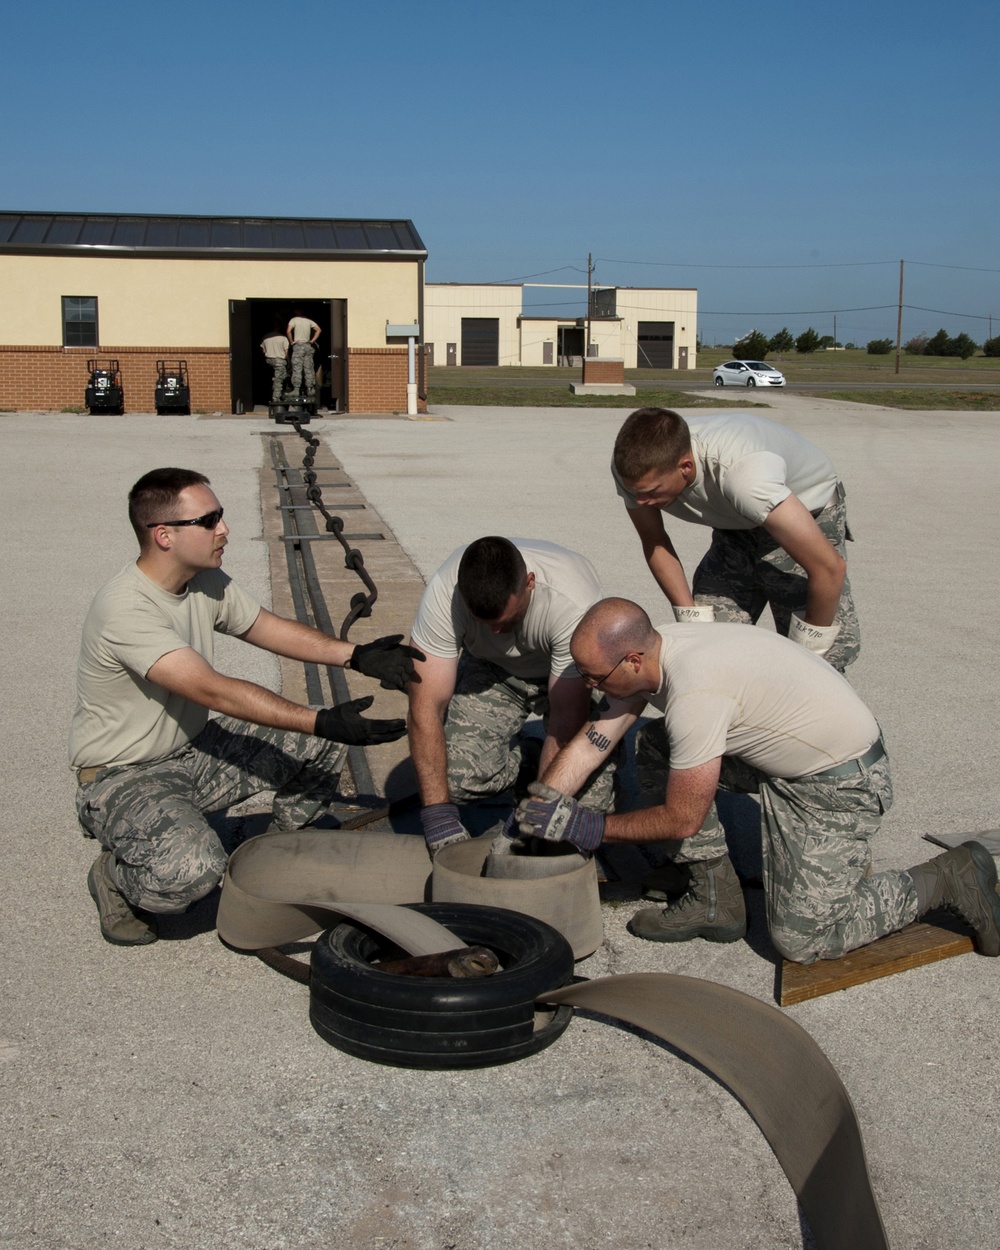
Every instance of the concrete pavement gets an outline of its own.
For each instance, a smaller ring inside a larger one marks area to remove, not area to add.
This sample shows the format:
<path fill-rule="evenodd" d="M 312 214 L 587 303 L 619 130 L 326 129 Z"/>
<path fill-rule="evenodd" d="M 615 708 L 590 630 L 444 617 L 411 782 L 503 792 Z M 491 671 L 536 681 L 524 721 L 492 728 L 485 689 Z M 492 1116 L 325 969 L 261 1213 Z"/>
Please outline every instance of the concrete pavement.
<path fill-rule="evenodd" d="M 4 1006 L 0 1051 L 6 1096 L 0 1117 L 5 1203 L 0 1214 L 0 1244 L 21 1247 L 377 1248 L 477 1250 L 537 1246 L 803 1247 L 792 1191 L 756 1128 L 730 1094 L 696 1067 L 637 1033 L 580 1016 L 552 1049 L 512 1067 L 465 1073 L 422 1073 L 376 1067 L 333 1051 L 309 1028 L 305 990 L 217 941 L 210 901 L 169 925 L 167 939 L 147 949 L 119 950 L 102 942 L 84 880 L 96 847 L 78 835 L 65 749 L 80 625 L 94 591 L 135 553 L 123 506 L 129 484 L 157 463 L 196 467 L 210 475 L 233 531 L 225 567 L 265 603 L 271 593 L 258 482 L 266 420 L 1 414 L 5 697 L 2 799 Z M 994 690 L 1000 520 L 991 504 L 999 438 L 995 415 L 902 412 L 790 395 L 770 396 L 774 415 L 826 448 L 846 480 L 852 529 L 851 573 L 864 631 L 864 652 L 850 677 L 881 721 L 893 758 L 897 799 L 876 849 L 877 865 L 907 866 L 935 852 L 919 835 L 1000 825 Z M 996 1077 L 998 962 L 971 954 L 788 1009 L 828 1053 L 858 1108 L 877 1195 L 893 1247 L 948 1250 L 1000 1244 L 994 1158 L 1000 1111 Z M 585 552 L 609 590 L 641 601 L 657 620 L 667 616 L 606 470 L 622 410 L 449 409 L 418 421 L 331 419 L 314 425 L 424 577 L 457 545 L 486 532 L 545 537 Z M 580 972 L 669 971 L 710 978 L 771 1001 L 774 976 L 758 897 L 751 896 L 751 940 L 730 947 L 644 945 L 624 931 L 632 906 L 605 906 L 606 944 Z M 241 644 L 222 640 L 220 667 L 275 685 L 278 666 Z M 693 527 L 674 527 L 684 561 L 691 568 L 707 538 Z M 377 606 L 373 632 L 392 632 L 390 604 Z"/>

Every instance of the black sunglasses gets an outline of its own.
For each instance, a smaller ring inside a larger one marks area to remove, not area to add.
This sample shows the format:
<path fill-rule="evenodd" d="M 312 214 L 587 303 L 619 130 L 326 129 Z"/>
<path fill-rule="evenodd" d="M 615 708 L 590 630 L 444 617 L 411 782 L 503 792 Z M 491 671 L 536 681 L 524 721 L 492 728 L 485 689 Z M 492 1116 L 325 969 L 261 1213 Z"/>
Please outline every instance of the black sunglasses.
<path fill-rule="evenodd" d="M 160 525 L 171 527 L 198 526 L 207 530 L 214 530 L 223 518 L 224 508 L 219 509 L 191 519 L 161 522 L 147 523 L 147 528 L 154 528 Z"/>

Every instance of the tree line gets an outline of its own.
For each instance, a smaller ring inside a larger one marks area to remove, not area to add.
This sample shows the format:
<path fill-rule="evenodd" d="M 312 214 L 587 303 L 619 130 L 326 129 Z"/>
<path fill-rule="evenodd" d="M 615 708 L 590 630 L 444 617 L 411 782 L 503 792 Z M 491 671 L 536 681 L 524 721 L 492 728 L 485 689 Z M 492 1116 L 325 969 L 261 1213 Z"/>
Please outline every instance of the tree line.
<path fill-rule="evenodd" d="M 784 353 L 794 349 L 797 353 L 808 354 L 823 348 L 843 346 L 828 335 L 822 337 L 811 326 L 795 338 L 786 327 L 770 337 L 755 329 L 733 343 L 733 356 L 737 359 L 763 360 L 769 352 Z M 942 328 L 935 335 L 917 334 L 902 346 L 906 354 L 968 359 L 979 350 L 979 346 L 964 332 L 952 337 Z M 869 355 L 888 355 L 895 349 L 895 339 L 871 339 L 865 347 Z M 985 341 L 981 348 L 985 356 L 1000 357 L 1000 335 Z M 847 343 L 847 349 L 855 348 L 855 343 Z"/>

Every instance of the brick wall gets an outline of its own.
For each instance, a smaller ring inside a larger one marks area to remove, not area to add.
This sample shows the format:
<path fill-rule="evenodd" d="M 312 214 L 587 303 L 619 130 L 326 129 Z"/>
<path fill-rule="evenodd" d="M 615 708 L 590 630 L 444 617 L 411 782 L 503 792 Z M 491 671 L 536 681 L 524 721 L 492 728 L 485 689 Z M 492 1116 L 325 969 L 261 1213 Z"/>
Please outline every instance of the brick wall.
<path fill-rule="evenodd" d="M 620 359 L 604 358 L 586 358 L 584 361 L 583 384 L 624 384 L 624 361 Z"/>
<path fill-rule="evenodd" d="M 229 412 L 231 407 L 229 350 L 217 348 L 154 347 L 143 348 L 104 346 L 97 348 L 28 347 L 0 346 L 0 408 L 20 410 L 57 411 L 67 407 L 82 407 L 88 378 L 87 359 L 118 359 L 124 391 L 126 412 L 153 412 L 157 360 L 187 360 L 192 410 Z"/>
<path fill-rule="evenodd" d="M 406 388 L 407 384 L 408 352 L 406 348 L 355 348 L 348 350 L 349 406 L 352 412 L 407 412 Z M 426 412 L 426 402 L 417 398 L 418 412 Z M 416 377 L 419 385 L 419 369 Z"/>
<path fill-rule="evenodd" d="M 127 411 L 152 413 L 157 359 L 187 360 L 192 411 L 231 412 L 230 357 L 226 348 L 134 347 L 67 348 L 48 346 L 0 346 L 0 409 L 51 411 L 84 406 L 84 394 L 88 379 L 87 359 L 118 359 Z M 406 412 L 407 349 L 396 348 L 349 349 L 349 406 L 353 412 Z M 426 402 L 418 399 L 418 410 L 426 413 Z"/>

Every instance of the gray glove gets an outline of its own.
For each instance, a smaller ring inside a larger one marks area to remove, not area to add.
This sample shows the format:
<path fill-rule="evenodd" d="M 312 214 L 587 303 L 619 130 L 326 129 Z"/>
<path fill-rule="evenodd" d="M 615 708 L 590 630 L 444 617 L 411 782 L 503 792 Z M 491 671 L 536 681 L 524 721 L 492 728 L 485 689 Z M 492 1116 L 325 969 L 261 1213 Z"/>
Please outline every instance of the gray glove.
<path fill-rule="evenodd" d="M 580 806 L 574 799 L 541 782 L 533 782 L 528 786 L 529 797 L 520 802 L 515 815 L 521 834 L 556 841 L 569 841 L 583 851 L 592 852 L 603 840 L 605 819 L 602 814 Z"/>

